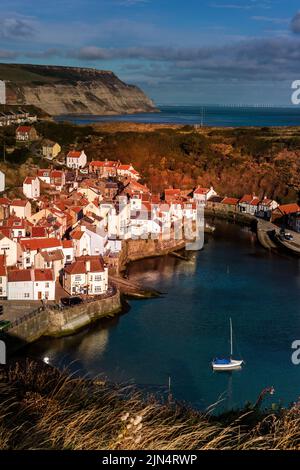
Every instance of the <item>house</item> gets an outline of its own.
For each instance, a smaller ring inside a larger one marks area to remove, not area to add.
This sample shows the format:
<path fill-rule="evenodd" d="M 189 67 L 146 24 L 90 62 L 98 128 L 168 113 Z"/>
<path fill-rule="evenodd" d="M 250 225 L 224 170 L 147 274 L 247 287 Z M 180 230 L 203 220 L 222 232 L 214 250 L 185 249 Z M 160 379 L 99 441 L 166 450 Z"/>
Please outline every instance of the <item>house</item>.
<path fill-rule="evenodd" d="M 40 197 L 40 181 L 38 177 L 26 177 L 23 183 L 23 192 L 25 196 L 29 199 L 36 199 Z"/>
<path fill-rule="evenodd" d="M 55 280 L 53 271 L 50 269 L 17 269 L 15 270 L 8 271 L 7 280 L 7 296 L 8 300 L 55 300 Z"/>
<path fill-rule="evenodd" d="M 89 235 L 85 232 L 85 227 L 78 228 L 80 227 L 78 227 L 70 233 L 71 240 L 73 241 L 74 251 L 75 257 L 79 257 L 85 255 L 90 255 L 91 253 L 90 239 Z"/>
<path fill-rule="evenodd" d="M 139 172 L 136 171 L 132 165 L 132 164 L 127 165 L 123 164 L 119 164 L 119 165 L 117 168 L 117 175 L 120 177 L 124 177 L 136 180 L 140 180 L 140 176 Z"/>
<path fill-rule="evenodd" d="M 7 298 L 7 274 L 6 263 L 6 259 L 5 255 L 0 255 L 0 298 L 5 299 L 3 298 Z"/>
<path fill-rule="evenodd" d="M 37 174 L 38 178 L 47 184 L 54 186 L 57 191 L 61 191 L 64 186 L 66 181 L 64 172 L 60 170 L 44 169 L 40 169 Z"/>
<path fill-rule="evenodd" d="M 71 240 L 62 240 L 62 249 L 64 256 L 64 264 L 68 264 L 73 262 L 75 258 L 73 243 L 73 241 Z"/>
<path fill-rule="evenodd" d="M 55 279 L 58 278 L 64 266 L 64 254 L 62 249 L 58 249 L 51 251 L 39 251 L 35 256 L 34 260 L 34 264 L 35 268 L 42 269 L 51 269 L 54 273 Z"/>
<path fill-rule="evenodd" d="M 38 139 L 38 135 L 34 127 L 32 126 L 19 126 L 16 130 L 16 141 L 22 142 L 26 142 L 33 141 Z"/>
<path fill-rule="evenodd" d="M 0 232 L 0 253 L 1 255 L 5 255 L 6 265 L 7 266 L 15 266 L 17 262 L 17 242 L 14 241 Z"/>
<path fill-rule="evenodd" d="M 217 196 L 217 194 L 213 187 L 211 186 L 210 188 L 206 188 L 198 186 L 194 191 L 193 194 L 193 198 L 196 202 L 204 204 L 206 204 L 209 199 L 214 196 Z"/>
<path fill-rule="evenodd" d="M 104 161 L 91 161 L 89 165 L 89 172 L 97 174 L 99 176 L 104 178 L 113 177 L 117 176 L 117 169 L 119 165 L 119 161 L 108 161 L 107 159 Z"/>
<path fill-rule="evenodd" d="M 230 197 L 226 197 L 221 201 L 220 208 L 227 211 L 231 211 L 233 212 L 237 211 L 239 199 L 238 198 Z"/>
<path fill-rule="evenodd" d="M 57 156 L 61 151 L 61 146 L 56 142 L 50 141 L 52 140 L 45 139 L 42 144 L 42 155 L 46 158 L 50 159 L 51 160 L 57 157 Z"/>
<path fill-rule="evenodd" d="M 299 232 L 299 222 L 300 206 L 296 203 L 290 203 L 292 204 L 279 205 L 272 213 L 271 221 L 289 228 L 298 232 Z"/>
<path fill-rule="evenodd" d="M 107 293 L 108 287 L 108 269 L 104 264 L 103 258 L 98 256 L 85 256 L 77 258 L 75 261 L 64 268 L 63 281 L 63 286 L 67 293 L 71 295 L 76 295 L 80 294 L 87 295 L 99 295 Z"/>
<path fill-rule="evenodd" d="M 239 200 L 238 205 L 239 211 L 250 215 L 256 215 L 258 209 L 258 205 L 260 201 L 258 197 L 254 195 L 246 194 Z"/>
<path fill-rule="evenodd" d="M 5 230 L 7 231 L 8 229 L 7 235 L 9 232 L 9 237 L 12 239 L 17 239 L 21 237 L 25 237 L 26 236 L 26 232 L 27 226 L 29 229 L 29 222 L 27 222 L 24 218 L 20 218 L 15 216 L 12 216 L 0 222 L 0 230 L 5 234 Z"/>
<path fill-rule="evenodd" d="M 0 192 L 3 192 L 5 189 L 5 175 L 1 170 L 0 172 Z"/>
<path fill-rule="evenodd" d="M 257 213 L 256 215 L 261 218 L 268 220 L 270 220 L 272 213 L 279 205 L 277 201 L 269 199 L 265 196 L 263 200 L 259 202 L 258 206 L 257 207 Z"/>
<path fill-rule="evenodd" d="M 67 167 L 74 169 L 84 168 L 86 166 L 87 162 L 87 157 L 84 151 L 78 151 L 72 150 L 67 154 L 66 163 Z"/>
<path fill-rule="evenodd" d="M 35 258 L 36 254 L 40 251 L 45 251 L 49 252 L 57 250 L 62 248 L 62 244 L 61 241 L 55 238 L 25 238 L 19 240 L 17 254 L 19 263 L 24 269 L 34 267 L 35 263 Z"/>
<path fill-rule="evenodd" d="M 27 200 L 15 199 L 11 202 L 10 209 L 10 215 L 15 215 L 15 216 L 20 218 L 29 219 L 31 216 L 31 203 Z"/>

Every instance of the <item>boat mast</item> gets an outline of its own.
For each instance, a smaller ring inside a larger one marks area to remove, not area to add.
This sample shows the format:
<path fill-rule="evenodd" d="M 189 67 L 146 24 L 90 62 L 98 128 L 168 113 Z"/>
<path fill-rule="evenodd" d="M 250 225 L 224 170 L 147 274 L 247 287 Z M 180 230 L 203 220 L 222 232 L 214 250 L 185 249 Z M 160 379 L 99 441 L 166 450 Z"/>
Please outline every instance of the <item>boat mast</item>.
<path fill-rule="evenodd" d="M 233 337 L 232 324 L 232 320 L 230 316 L 230 357 L 232 357 L 233 353 Z"/>

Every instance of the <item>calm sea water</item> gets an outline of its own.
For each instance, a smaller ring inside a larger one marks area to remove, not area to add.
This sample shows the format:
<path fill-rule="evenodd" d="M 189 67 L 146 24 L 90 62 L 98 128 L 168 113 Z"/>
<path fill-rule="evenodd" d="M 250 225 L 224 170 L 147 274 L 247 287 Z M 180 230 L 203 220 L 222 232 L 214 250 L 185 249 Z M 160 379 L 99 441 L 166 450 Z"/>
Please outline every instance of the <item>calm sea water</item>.
<path fill-rule="evenodd" d="M 150 123 L 169 123 L 189 125 L 200 124 L 202 120 L 205 126 L 233 127 L 252 126 L 300 126 L 300 107 L 259 108 L 253 107 L 232 107 L 210 106 L 160 106 L 160 113 L 143 113 L 131 115 L 103 116 L 58 116 L 57 121 L 65 120 L 80 124 L 88 124 L 97 122 L 122 121 L 127 122 Z"/>
<path fill-rule="evenodd" d="M 113 381 L 125 383 L 130 381 L 150 389 L 166 386 L 170 375 L 173 395 L 203 409 L 223 396 L 222 409 L 245 404 L 247 400 L 254 401 L 265 386 L 275 386 L 276 395 L 266 400 L 266 404 L 281 401 L 286 404 L 295 400 L 300 396 L 300 366 L 294 366 L 291 361 L 291 343 L 300 337 L 300 260 L 269 254 L 257 244 L 255 235 L 249 231 L 229 224 L 218 225 L 215 233 L 208 238 L 203 251 L 199 252 L 188 262 L 169 257 L 145 260 L 131 264 L 129 276 L 166 293 L 163 298 L 139 301 L 130 301 L 130 311 L 114 320 L 101 322 L 72 337 L 57 339 L 42 340 L 29 348 L 28 353 L 36 357 L 49 357 L 51 364 L 60 367 L 68 366 L 72 372 L 78 371 L 89 376 L 104 376 Z M 210 361 L 215 356 L 229 352 L 229 316 L 233 319 L 235 342 L 235 354 L 247 361 L 243 370 L 230 373 L 215 373 L 211 370 Z"/>

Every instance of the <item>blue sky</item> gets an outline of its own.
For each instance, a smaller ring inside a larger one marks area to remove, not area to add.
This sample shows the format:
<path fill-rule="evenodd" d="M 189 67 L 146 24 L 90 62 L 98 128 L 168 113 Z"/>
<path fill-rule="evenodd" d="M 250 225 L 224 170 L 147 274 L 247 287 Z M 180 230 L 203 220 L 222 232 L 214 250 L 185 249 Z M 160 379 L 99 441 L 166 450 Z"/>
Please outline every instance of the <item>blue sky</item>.
<path fill-rule="evenodd" d="M 1 0 L 0 27 L 0 61 L 5 62 L 17 62 L 85 66 L 113 70 L 122 80 L 139 85 L 159 104 L 199 104 L 203 103 L 222 104 L 290 104 L 291 82 L 300 78 L 300 1 L 289 0 L 70 0 Z"/>

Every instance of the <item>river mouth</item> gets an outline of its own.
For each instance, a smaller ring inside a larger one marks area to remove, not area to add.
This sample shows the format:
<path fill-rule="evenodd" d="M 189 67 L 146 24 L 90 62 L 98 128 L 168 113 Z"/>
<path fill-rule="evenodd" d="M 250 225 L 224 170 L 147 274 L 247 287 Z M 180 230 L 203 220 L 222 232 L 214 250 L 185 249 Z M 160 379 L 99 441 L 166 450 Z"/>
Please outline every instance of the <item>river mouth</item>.
<path fill-rule="evenodd" d="M 223 222 L 216 222 L 216 231 L 208 236 L 203 251 L 191 254 L 189 260 L 185 261 L 169 256 L 138 261 L 129 266 L 129 277 L 166 294 L 162 298 L 145 300 L 129 300 L 130 310 L 125 314 L 111 320 L 101 321 L 94 326 L 70 337 L 58 339 L 43 339 L 27 348 L 27 354 L 38 358 L 48 357 L 52 365 L 90 377 L 106 377 L 109 381 L 121 383 L 133 383 L 145 390 L 167 390 L 170 376 L 172 394 L 176 399 L 185 401 L 200 409 L 204 409 L 220 400 L 217 411 L 243 406 L 248 401 L 255 402 L 263 388 L 274 386 L 276 394 L 266 399 L 266 405 L 279 401 L 286 405 L 297 400 L 300 393 L 300 369 L 292 363 L 292 342 L 300 338 L 300 260 L 266 252 L 257 242 L 256 236 L 251 230 Z M 229 373 L 214 373 L 210 365 L 213 357 L 229 353 L 229 316 L 233 320 L 235 357 L 245 359 L 246 365 L 242 370 Z"/>

